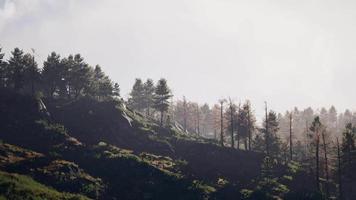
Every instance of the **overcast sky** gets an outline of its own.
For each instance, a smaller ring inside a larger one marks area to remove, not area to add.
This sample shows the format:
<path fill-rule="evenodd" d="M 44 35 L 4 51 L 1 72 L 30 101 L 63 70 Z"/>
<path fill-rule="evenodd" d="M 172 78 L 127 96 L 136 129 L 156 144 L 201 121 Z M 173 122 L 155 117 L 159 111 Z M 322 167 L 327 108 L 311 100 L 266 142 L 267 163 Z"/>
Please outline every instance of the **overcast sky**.
<path fill-rule="evenodd" d="M 16 46 L 28 51 L 32 48 L 36 49 L 38 60 L 42 62 L 52 50 L 64 56 L 73 53 L 81 53 L 90 65 L 100 64 L 107 74 L 121 85 L 122 96 L 126 97 L 136 77 L 158 79 L 162 77 L 166 78 L 176 97 L 180 98 L 184 95 L 190 100 L 201 102 L 215 103 L 220 98 L 230 96 L 237 101 L 247 99 L 251 100 L 257 113 L 261 115 L 264 101 L 268 101 L 272 109 L 282 112 L 295 106 L 302 108 L 309 106 L 317 107 L 335 105 L 340 112 L 346 108 L 355 109 L 356 96 L 355 87 L 356 65 L 356 3 L 352 0 L 259 0 L 254 1 L 226 0 L 4 0 L 0 0 L 0 44 L 7 55 Z"/>

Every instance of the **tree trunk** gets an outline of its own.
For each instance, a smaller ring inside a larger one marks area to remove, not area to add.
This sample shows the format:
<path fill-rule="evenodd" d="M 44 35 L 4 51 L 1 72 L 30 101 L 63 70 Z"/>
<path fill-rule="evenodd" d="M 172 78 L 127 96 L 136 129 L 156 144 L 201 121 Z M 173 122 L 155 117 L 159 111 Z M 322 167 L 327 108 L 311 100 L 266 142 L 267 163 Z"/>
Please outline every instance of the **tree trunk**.
<path fill-rule="evenodd" d="M 230 118 L 231 134 L 231 147 L 234 148 L 234 126 L 233 119 L 234 121 L 233 113 L 233 109 L 231 103 L 230 104 Z"/>
<path fill-rule="evenodd" d="M 320 187 L 319 172 L 319 136 L 318 134 L 320 133 L 317 133 L 316 144 L 316 153 L 315 157 L 316 161 L 316 183 L 317 191 L 320 192 Z"/>
<path fill-rule="evenodd" d="M 329 192 L 329 178 L 328 165 L 327 150 L 325 139 L 325 134 L 323 131 L 322 135 L 323 143 L 324 155 L 325 163 L 325 167 L 326 183 L 326 193 L 328 199 L 330 195 Z"/>
<path fill-rule="evenodd" d="M 342 200 L 343 200 L 342 182 L 341 166 L 341 161 L 340 148 L 338 138 L 336 138 L 337 144 L 337 150 L 338 166 L 338 187 L 339 199 Z"/>
<path fill-rule="evenodd" d="M 251 133 L 251 123 L 250 116 L 250 112 L 248 109 L 248 148 L 251 152 L 251 136 L 252 138 Z"/>
<path fill-rule="evenodd" d="M 220 132 L 221 130 L 220 136 L 220 140 L 221 146 L 224 146 L 223 138 L 224 140 L 223 135 L 223 101 L 221 104 L 221 128 Z"/>
<path fill-rule="evenodd" d="M 265 102 L 265 110 L 266 120 L 265 118 L 266 122 L 265 124 L 266 138 L 265 136 L 266 140 L 266 153 L 268 157 L 269 155 L 269 139 L 268 126 L 268 122 L 269 124 L 268 119 L 267 102 Z"/>
<path fill-rule="evenodd" d="M 161 113 L 160 118 L 160 125 L 162 128 L 163 124 L 163 111 L 159 112 Z"/>
<path fill-rule="evenodd" d="M 290 130 L 290 142 L 289 140 L 290 145 L 289 143 L 290 149 L 290 161 L 294 160 L 293 159 L 293 151 L 292 147 L 293 149 L 292 145 L 293 147 L 292 140 L 292 114 L 290 114 L 290 128 L 289 126 Z"/>
<path fill-rule="evenodd" d="M 200 118 L 199 105 L 197 108 L 197 133 L 199 137 L 200 135 Z"/>

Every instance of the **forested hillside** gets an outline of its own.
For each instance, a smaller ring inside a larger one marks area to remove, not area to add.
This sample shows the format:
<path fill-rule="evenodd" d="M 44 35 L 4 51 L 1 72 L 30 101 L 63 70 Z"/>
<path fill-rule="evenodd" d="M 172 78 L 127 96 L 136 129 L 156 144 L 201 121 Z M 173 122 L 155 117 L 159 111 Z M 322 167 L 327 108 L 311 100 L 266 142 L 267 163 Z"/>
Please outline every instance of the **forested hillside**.
<path fill-rule="evenodd" d="M 120 96 L 119 84 L 112 81 L 101 69 L 99 65 L 93 67 L 84 61 L 83 57 L 79 54 L 62 57 L 53 51 L 40 67 L 32 54 L 24 53 L 20 48 L 15 48 L 7 61 L 0 53 L 0 199 L 209 199 L 353 199 L 356 185 L 353 173 L 355 166 L 355 114 L 348 110 L 338 115 L 335 107 L 316 109 L 308 108 L 302 111 L 296 108 L 281 115 L 269 109 L 267 102 L 262 124 L 258 123 L 251 104 L 248 100 L 238 104 L 230 98 L 218 100 L 216 105 L 211 105 L 188 101 L 186 97 L 175 102 L 167 80 L 163 78 L 157 81 L 136 79 L 129 98 L 125 99 Z"/>

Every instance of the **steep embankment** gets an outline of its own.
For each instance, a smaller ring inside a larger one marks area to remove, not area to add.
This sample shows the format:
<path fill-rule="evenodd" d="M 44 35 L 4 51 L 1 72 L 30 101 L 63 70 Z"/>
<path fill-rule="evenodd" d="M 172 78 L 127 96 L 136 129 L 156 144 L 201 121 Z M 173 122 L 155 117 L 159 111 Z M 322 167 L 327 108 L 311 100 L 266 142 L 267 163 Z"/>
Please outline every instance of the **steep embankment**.
<path fill-rule="evenodd" d="M 264 177 L 261 167 L 263 155 L 257 153 L 237 150 L 226 147 L 221 147 L 210 141 L 186 135 L 173 127 L 162 128 L 153 122 L 146 119 L 139 114 L 124 108 L 119 102 L 113 101 L 100 102 L 87 98 L 83 98 L 74 102 L 47 100 L 43 101 L 29 96 L 21 95 L 9 90 L 0 90 L 0 159 L 0 180 L 1 186 L 0 197 L 10 198 L 8 194 L 19 195 L 13 198 L 22 198 L 40 195 L 49 199 L 58 198 L 129 199 L 127 200 L 146 199 L 270 199 L 280 198 L 295 199 L 314 199 L 309 197 L 314 191 L 308 191 L 309 186 L 301 183 L 306 182 L 309 177 L 301 170 L 290 170 L 285 166 L 279 166 L 278 172 L 273 179 Z M 24 184 L 36 185 L 34 187 L 24 187 Z M 15 175 L 15 173 L 25 175 L 26 177 Z M 49 190 L 44 185 L 54 188 Z M 49 194 L 44 194 L 45 189 Z"/>
<path fill-rule="evenodd" d="M 0 132 L 0 139 L 4 141 L 1 146 L 1 170 L 29 175 L 37 181 L 55 188 L 60 191 L 67 192 L 79 193 L 91 198 L 108 199 L 116 198 L 121 199 L 204 199 L 214 189 L 186 177 L 182 174 L 180 168 L 183 164 L 170 158 L 146 154 L 135 155 L 131 151 L 122 149 L 102 143 L 94 146 L 84 144 L 69 135 L 64 127 L 53 122 L 53 118 L 48 115 L 40 101 L 28 96 L 19 95 L 10 91 L 0 91 L 0 105 L 1 117 Z M 5 187 L 6 191 L 0 191 L 4 193 L 12 188 Z"/>
<path fill-rule="evenodd" d="M 89 99 L 82 99 L 75 102 L 64 104 L 57 102 L 47 100 L 46 104 L 53 120 L 64 125 L 72 134 L 75 137 L 87 144 L 96 144 L 101 141 L 123 148 L 131 149 L 137 154 L 144 152 L 148 152 L 153 154 L 167 156 L 177 160 L 184 160 L 187 164 L 184 169 L 184 173 L 194 178 L 208 182 L 210 184 L 216 184 L 219 178 L 225 179 L 234 184 L 245 184 L 249 182 L 259 174 L 262 157 L 262 155 L 252 152 L 241 151 L 228 148 L 223 148 L 204 140 L 188 136 L 172 128 L 161 128 L 154 123 L 145 119 L 139 114 L 126 109 L 117 102 L 113 101 L 105 102 L 99 102 Z"/>

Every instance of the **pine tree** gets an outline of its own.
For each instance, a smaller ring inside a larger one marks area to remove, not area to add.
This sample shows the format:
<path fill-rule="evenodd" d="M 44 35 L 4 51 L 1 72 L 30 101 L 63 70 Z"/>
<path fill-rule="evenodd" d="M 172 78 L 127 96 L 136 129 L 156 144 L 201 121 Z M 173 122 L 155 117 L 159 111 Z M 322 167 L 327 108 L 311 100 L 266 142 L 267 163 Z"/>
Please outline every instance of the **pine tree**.
<path fill-rule="evenodd" d="M 83 58 L 80 54 L 76 54 L 73 60 L 69 59 L 71 61 L 70 64 L 71 64 L 69 69 L 70 71 L 68 79 L 69 79 L 69 89 L 70 87 L 69 93 L 70 97 L 76 99 L 80 96 L 85 88 L 89 86 L 91 76 L 89 64 L 85 63 Z"/>
<path fill-rule="evenodd" d="M 40 71 L 36 62 L 35 61 L 34 56 L 33 56 L 29 54 L 25 54 L 23 58 L 24 66 L 24 81 L 25 85 L 29 85 L 31 94 L 34 95 L 36 90 L 35 86 L 40 82 Z"/>
<path fill-rule="evenodd" d="M 9 65 L 9 84 L 15 91 L 19 91 L 23 87 L 24 83 L 24 62 L 23 60 L 24 52 L 18 48 L 15 48 L 14 51 L 10 52 L 13 53 L 8 62 L 9 63 L 8 67 Z"/>
<path fill-rule="evenodd" d="M 251 135 L 254 128 L 254 124 L 255 120 L 254 121 L 253 116 L 250 110 L 250 105 L 248 101 L 238 110 L 237 119 L 237 121 L 238 139 L 239 140 L 242 140 L 244 143 L 245 150 L 248 150 L 250 147 L 251 138 L 252 136 Z M 239 145 L 239 141 L 238 142 Z"/>
<path fill-rule="evenodd" d="M 144 94 L 144 104 L 146 111 L 146 115 L 149 116 L 151 115 L 150 110 L 153 106 L 154 102 L 154 97 L 155 87 L 152 79 L 147 79 L 143 86 Z"/>
<path fill-rule="evenodd" d="M 340 139 L 336 138 L 337 150 L 337 167 L 338 183 L 338 195 L 340 200 L 343 200 L 343 194 L 342 181 L 342 177 L 341 160 L 341 154 L 339 140 Z"/>
<path fill-rule="evenodd" d="M 344 156 L 345 154 L 344 161 L 346 164 L 347 162 L 349 166 L 350 165 L 352 161 L 352 152 L 356 150 L 355 146 L 356 134 L 356 127 L 354 127 L 351 123 L 347 123 L 345 129 L 343 132 L 343 135 L 341 149 Z"/>
<path fill-rule="evenodd" d="M 114 83 L 113 92 L 112 93 L 114 97 L 119 97 L 120 95 L 120 88 L 118 83 Z"/>
<path fill-rule="evenodd" d="M 7 64 L 3 59 L 5 54 L 3 53 L 2 52 L 1 54 L 2 48 L 0 48 L 0 88 L 2 87 L 6 87 L 7 85 L 8 74 L 7 73 Z"/>
<path fill-rule="evenodd" d="M 53 52 L 46 58 L 48 59 L 44 62 L 44 66 L 41 74 L 42 76 L 42 80 L 44 89 L 48 97 L 53 97 L 54 95 L 61 87 L 62 82 L 64 81 L 65 69 L 60 60 L 60 55 L 54 52 Z"/>
<path fill-rule="evenodd" d="M 281 150 L 281 142 L 279 137 L 277 133 L 279 129 L 279 124 L 278 120 L 277 115 L 274 111 L 269 111 L 269 112 L 266 119 L 265 119 L 263 123 L 266 128 L 262 128 L 261 131 L 263 134 L 263 139 L 265 143 L 265 147 L 266 147 L 265 151 L 267 155 L 268 156 L 272 158 L 277 158 L 280 156 Z M 267 119 L 268 121 L 265 120 Z"/>
<path fill-rule="evenodd" d="M 160 112 L 160 123 L 161 127 L 163 125 L 163 121 L 164 113 L 168 110 L 169 106 L 169 99 L 172 97 L 171 92 L 167 84 L 167 83 L 166 79 L 163 79 L 163 78 L 158 81 L 155 91 L 154 102 L 154 108 Z"/>
<path fill-rule="evenodd" d="M 136 79 L 132 89 L 130 93 L 130 97 L 128 100 L 128 104 L 130 107 L 131 108 L 137 111 L 142 112 L 145 107 L 145 100 L 144 102 L 145 95 L 144 86 L 141 79 L 137 78 Z"/>
<path fill-rule="evenodd" d="M 93 71 L 93 76 L 91 80 L 91 95 L 97 96 L 99 100 L 106 99 L 104 98 L 109 98 L 113 96 L 114 85 L 108 76 L 106 76 L 99 65 L 96 65 Z"/>
<path fill-rule="evenodd" d="M 317 191 L 321 192 L 320 187 L 320 177 L 319 172 L 320 168 L 319 159 L 320 161 L 319 154 L 320 136 L 320 135 L 324 128 L 321 122 L 319 117 L 315 117 L 310 128 L 310 131 L 314 134 L 310 136 L 313 138 L 312 143 L 315 147 L 315 163 L 316 167 L 315 167 L 316 185 Z"/>
<path fill-rule="evenodd" d="M 324 157 L 324 163 L 325 177 L 326 181 L 325 185 L 326 191 L 326 196 L 328 199 L 330 195 L 329 190 L 329 169 L 328 165 L 329 167 L 327 152 L 326 134 L 326 129 L 323 129 L 321 133 L 323 145 Z"/>

